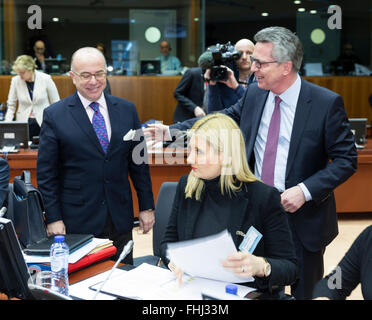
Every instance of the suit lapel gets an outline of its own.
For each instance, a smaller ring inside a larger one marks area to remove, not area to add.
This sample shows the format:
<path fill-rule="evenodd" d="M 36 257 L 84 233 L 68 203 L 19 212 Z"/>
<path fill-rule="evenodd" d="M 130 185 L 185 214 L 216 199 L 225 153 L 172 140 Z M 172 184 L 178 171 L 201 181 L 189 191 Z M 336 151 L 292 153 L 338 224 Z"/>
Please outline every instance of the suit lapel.
<path fill-rule="evenodd" d="M 286 179 L 287 179 L 294 161 L 297 150 L 305 127 L 312 107 L 311 102 L 311 98 L 310 89 L 308 85 L 304 79 L 301 79 L 301 88 L 297 104 L 296 109 L 291 136 L 287 162 L 286 173 Z"/>
<path fill-rule="evenodd" d="M 248 132 L 248 136 L 245 137 L 245 139 L 249 139 L 249 143 L 247 147 L 247 158 L 249 162 L 249 158 L 250 159 L 254 149 L 254 145 L 256 140 L 262 115 L 269 92 L 268 90 L 258 90 L 257 94 L 253 95 L 254 100 L 250 103 L 248 102 L 252 107 L 247 108 L 246 106 L 242 106 L 248 111 L 253 110 L 251 117 L 252 119 L 251 124 L 252 122 L 252 127 L 250 132 Z M 247 102 L 250 98 L 246 99 Z M 245 126 L 242 123 L 241 126 Z"/>
<path fill-rule="evenodd" d="M 34 86 L 33 91 L 33 101 L 35 101 L 35 97 L 37 97 L 39 92 L 39 88 L 41 85 L 41 83 L 42 79 L 40 79 L 39 72 L 35 70 Z"/>
<path fill-rule="evenodd" d="M 29 103 L 32 104 L 32 102 L 29 92 L 26 82 L 21 79 L 20 84 L 21 88 L 23 92 L 23 95 L 26 96 Z M 35 89 L 35 82 L 34 84 L 34 91 Z"/>
<path fill-rule="evenodd" d="M 72 97 L 71 101 L 68 106 L 70 108 L 68 108 L 72 116 L 78 125 L 79 128 L 87 134 L 91 141 L 95 146 L 103 155 L 105 154 L 101 146 L 93 127 L 85 110 L 77 94 L 77 92 L 75 92 L 75 93 Z"/>
<path fill-rule="evenodd" d="M 236 233 L 237 231 L 241 231 L 245 233 L 248 230 L 242 230 L 242 228 L 247 210 L 248 210 L 249 202 L 248 198 L 245 196 L 245 192 L 243 191 L 241 192 L 244 194 L 240 195 L 238 194 L 237 198 L 233 200 L 234 206 L 234 213 L 229 221 L 228 231 L 231 233 L 231 236 L 237 248 L 241 241 L 239 241 L 238 237 L 239 237 Z M 243 190 L 244 188 L 246 186 L 243 186 Z"/>
<path fill-rule="evenodd" d="M 187 213 L 188 213 L 186 218 L 185 229 L 185 239 L 192 239 L 192 238 L 197 220 L 197 218 L 201 209 L 201 205 L 204 199 L 204 194 L 202 194 L 202 196 L 201 201 L 189 201 L 190 208 L 188 208 Z"/>
<path fill-rule="evenodd" d="M 111 130 L 111 136 L 109 146 L 107 152 L 108 153 L 112 153 L 116 146 L 120 144 L 120 136 L 121 138 L 120 125 L 121 124 L 120 117 L 121 115 L 119 107 L 116 103 L 111 100 L 109 96 L 105 95 L 106 105 L 107 103 L 108 112 L 110 120 Z"/>

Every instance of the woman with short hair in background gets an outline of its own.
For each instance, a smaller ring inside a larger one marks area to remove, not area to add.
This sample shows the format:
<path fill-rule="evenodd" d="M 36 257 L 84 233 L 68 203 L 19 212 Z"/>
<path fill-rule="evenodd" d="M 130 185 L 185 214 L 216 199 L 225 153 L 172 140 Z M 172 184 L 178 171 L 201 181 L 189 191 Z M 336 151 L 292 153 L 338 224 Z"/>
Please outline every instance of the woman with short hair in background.
<path fill-rule="evenodd" d="M 36 70 L 36 65 L 33 58 L 27 55 L 20 55 L 15 61 L 13 65 L 13 70 L 18 75 L 12 78 L 7 103 L 7 111 L 5 117 L 5 121 L 12 121 L 15 115 L 15 120 L 24 122 L 28 121 L 29 125 L 29 140 L 32 140 L 32 136 L 39 136 L 40 128 L 42 122 L 44 109 L 50 105 L 60 100 L 57 88 L 50 75 L 44 73 Z M 18 103 L 18 110 L 17 107 L 17 101 Z"/>

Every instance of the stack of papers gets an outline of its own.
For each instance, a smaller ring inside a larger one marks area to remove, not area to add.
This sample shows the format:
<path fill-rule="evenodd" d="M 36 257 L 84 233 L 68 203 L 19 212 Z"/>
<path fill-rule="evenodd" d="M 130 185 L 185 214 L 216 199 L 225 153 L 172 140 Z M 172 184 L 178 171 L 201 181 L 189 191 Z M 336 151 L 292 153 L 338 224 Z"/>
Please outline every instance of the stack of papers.
<path fill-rule="evenodd" d="M 202 292 L 215 297 L 222 296 L 226 298 L 225 291 L 225 287 L 228 282 L 217 281 L 188 276 L 184 274 L 182 286 L 179 286 L 175 275 L 169 270 L 143 263 L 138 267 L 132 270 L 125 272 L 125 271 L 114 274 L 112 278 L 108 280 L 100 292 L 112 295 L 125 298 L 149 300 L 202 300 Z M 250 292 L 256 290 L 249 287 L 238 285 L 238 296 L 228 295 L 233 299 L 240 299 Z M 98 290 L 102 282 L 98 282 L 90 288 L 94 290 Z M 76 296 L 77 291 L 72 285 L 72 290 Z M 78 291 L 84 291 L 80 283 Z M 90 282 L 93 282 L 91 277 Z"/>
<path fill-rule="evenodd" d="M 109 239 L 96 239 L 98 240 L 97 245 L 94 249 L 89 252 L 88 254 L 92 254 L 97 252 L 103 249 L 113 246 L 113 241 Z"/>
<path fill-rule="evenodd" d="M 88 254 L 93 250 L 103 245 L 105 245 L 110 241 L 109 239 L 105 239 L 93 238 L 93 240 L 89 242 L 69 255 L 69 263 L 71 264 L 75 263 Z M 27 264 L 38 263 L 50 263 L 50 256 L 26 255 L 28 254 L 23 253 L 24 258 Z"/>
<path fill-rule="evenodd" d="M 224 268 L 221 263 L 222 261 L 226 260 L 227 256 L 233 253 L 237 252 L 235 245 L 230 234 L 227 230 L 225 230 L 218 234 L 206 237 L 185 241 L 172 243 L 168 243 L 168 249 L 167 254 L 169 259 L 184 272 L 192 276 L 196 277 L 229 282 L 236 283 L 253 282 L 254 278 L 239 277 L 234 273 Z"/>

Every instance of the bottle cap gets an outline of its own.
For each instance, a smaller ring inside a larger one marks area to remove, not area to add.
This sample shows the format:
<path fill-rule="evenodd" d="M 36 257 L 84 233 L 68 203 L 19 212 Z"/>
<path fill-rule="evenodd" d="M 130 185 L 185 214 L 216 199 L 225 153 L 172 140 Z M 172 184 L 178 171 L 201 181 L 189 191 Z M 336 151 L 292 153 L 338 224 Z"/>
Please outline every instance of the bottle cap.
<path fill-rule="evenodd" d="M 63 242 L 65 240 L 65 236 L 63 235 L 57 235 L 54 237 L 54 241 L 57 242 Z"/>
<path fill-rule="evenodd" d="M 233 284 L 227 284 L 225 288 L 226 293 L 237 295 L 238 288 L 237 285 Z"/>

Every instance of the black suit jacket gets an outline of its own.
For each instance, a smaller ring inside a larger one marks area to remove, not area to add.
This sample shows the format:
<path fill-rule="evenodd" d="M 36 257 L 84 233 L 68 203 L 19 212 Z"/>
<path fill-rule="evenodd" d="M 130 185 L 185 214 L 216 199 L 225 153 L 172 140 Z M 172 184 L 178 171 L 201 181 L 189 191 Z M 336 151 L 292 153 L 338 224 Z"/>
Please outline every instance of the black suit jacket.
<path fill-rule="evenodd" d="M 307 202 L 296 212 L 288 215 L 295 232 L 307 250 L 312 251 L 319 251 L 329 244 L 338 234 L 337 217 L 333 190 L 348 179 L 357 169 L 357 154 L 354 142 L 341 96 L 325 88 L 313 84 L 301 78 L 301 87 L 294 119 L 285 175 L 285 184 L 286 190 L 303 182 L 311 194 L 313 200 Z M 245 138 L 247 156 L 252 170 L 254 169 L 254 147 L 263 111 L 269 91 L 258 88 L 257 83 L 249 85 L 243 98 L 236 104 L 222 111 L 233 118 L 239 125 Z M 194 119 L 181 124 L 172 125 L 171 129 L 185 129 L 192 126 Z"/>
<path fill-rule="evenodd" d="M 196 106 L 202 107 L 204 95 L 204 87 L 202 73 L 202 69 L 198 67 L 187 70 L 181 79 L 176 89 L 175 90 L 174 95 L 178 102 L 173 117 L 175 122 L 181 122 L 195 117 L 194 110 Z"/>
<path fill-rule="evenodd" d="M 140 129 L 140 124 L 134 104 L 126 100 L 105 94 L 112 132 L 107 154 L 104 153 L 88 116 L 76 92 L 75 94 L 60 101 L 46 108 L 41 129 L 37 165 L 38 186 L 43 196 L 45 204 L 47 224 L 62 219 L 66 225 L 67 233 L 91 233 L 97 236 L 101 233 L 105 224 L 107 213 L 110 213 L 117 232 L 125 233 L 133 229 L 133 209 L 131 191 L 128 176 L 130 176 L 138 196 L 140 210 L 154 208 L 152 188 L 148 165 L 143 163 L 139 164 L 134 163 L 132 156 L 133 149 L 142 142 L 133 140 L 123 141 L 124 135 L 131 129 Z M 143 149 L 146 153 L 145 143 L 142 143 Z"/>
<path fill-rule="evenodd" d="M 234 214 L 229 220 L 229 225 L 226 227 L 230 233 L 237 249 L 244 238 L 236 234 L 236 231 L 248 232 L 249 227 L 253 226 L 263 235 L 254 252 L 254 255 L 266 257 L 272 267 L 271 275 L 267 278 L 255 278 L 255 285 L 259 288 L 264 290 L 270 288 L 274 285 L 288 285 L 295 281 L 296 277 L 296 256 L 291 234 L 285 212 L 280 203 L 280 195 L 276 189 L 258 181 L 250 183 L 244 183 L 241 192 L 237 193 L 226 205 L 233 207 Z M 166 254 L 167 243 L 193 239 L 193 234 L 199 213 L 202 206 L 203 197 L 198 201 L 189 198 L 185 199 L 185 189 L 187 182 L 187 176 L 183 176 L 180 180 L 177 189 L 169 222 L 161 244 L 161 250 L 162 258 L 165 263 L 169 263 Z"/>

